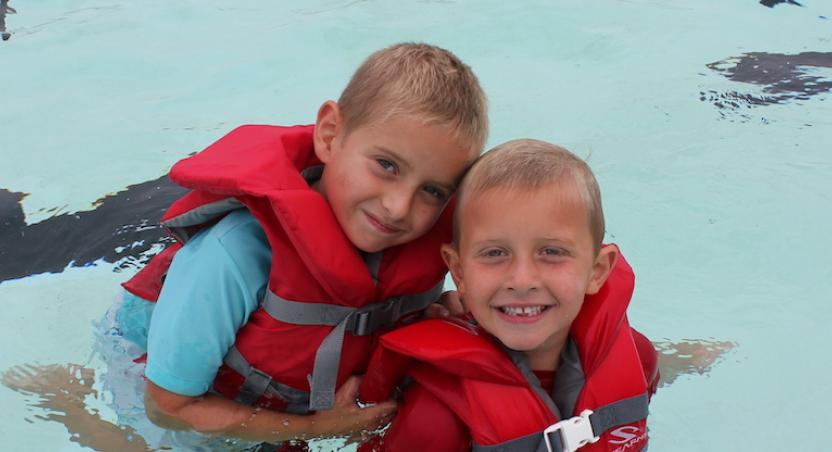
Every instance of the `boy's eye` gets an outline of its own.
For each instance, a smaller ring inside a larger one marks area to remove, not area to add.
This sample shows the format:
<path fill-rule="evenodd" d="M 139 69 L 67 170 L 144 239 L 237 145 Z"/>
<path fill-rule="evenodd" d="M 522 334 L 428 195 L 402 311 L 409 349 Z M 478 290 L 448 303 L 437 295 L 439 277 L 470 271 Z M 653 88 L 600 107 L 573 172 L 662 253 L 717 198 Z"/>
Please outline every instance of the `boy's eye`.
<path fill-rule="evenodd" d="M 551 247 L 546 247 L 541 250 L 541 254 L 545 256 L 554 256 L 552 257 L 562 256 L 567 254 L 565 250 L 559 248 Z"/>
<path fill-rule="evenodd" d="M 377 162 L 382 169 L 387 172 L 394 174 L 398 171 L 397 170 L 396 164 L 388 160 L 379 158 Z"/>
<path fill-rule="evenodd" d="M 446 197 L 444 190 L 434 186 L 427 186 L 422 189 L 430 195 L 438 199 L 439 200 L 444 200 Z"/>
<path fill-rule="evenodd" d="M 495 248 L 491 249 L 487 249 L 481 253 L 482 256 L 487 257 L 501 257 L 507 255 L 505 251 L 501 249 Z"/>

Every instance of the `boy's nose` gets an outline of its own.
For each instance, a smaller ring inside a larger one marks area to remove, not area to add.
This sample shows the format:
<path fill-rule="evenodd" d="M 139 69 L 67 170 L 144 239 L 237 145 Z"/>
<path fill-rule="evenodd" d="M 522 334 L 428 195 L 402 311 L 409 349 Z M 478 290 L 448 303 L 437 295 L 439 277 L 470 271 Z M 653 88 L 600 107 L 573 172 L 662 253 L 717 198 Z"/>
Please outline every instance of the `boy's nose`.
<path fill-rule="evenodd" d="M 538 268 L 530 258 L 515 258 L 511 269 L 508 281 L 507 288 L 510 291 L 521 297 L 529 294 L 537 290 L 540 286 Z"/>
<path fill-rule="evenodd" d="M 408 190 L 390 190 L 382 197 L 382 204 L 386 212 L 389 216 L 389 220 L 397 221 L 405 218 L 410 210 L 413 196 Z"/>

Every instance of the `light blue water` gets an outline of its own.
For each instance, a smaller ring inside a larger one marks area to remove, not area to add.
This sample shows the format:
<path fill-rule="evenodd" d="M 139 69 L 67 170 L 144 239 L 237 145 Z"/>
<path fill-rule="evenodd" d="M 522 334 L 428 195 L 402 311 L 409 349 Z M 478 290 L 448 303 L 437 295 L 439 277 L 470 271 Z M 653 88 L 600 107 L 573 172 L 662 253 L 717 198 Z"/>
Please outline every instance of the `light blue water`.
<path fill-rule="evenodd" d="M 619 243 L 639 276 L 630 320 L 652 339 L 678 343 L 698 339 L 737 343 L 703 375 L 685 374 L 660 390 L 651 405 L 651 451 L 741 450 L 826 450 L 824 433 L 832 392 L 829 382 L 832 305 L 829 229 L 832 181 L 832 66 L 832 4 L 816 0 L 766 7 L 756 2 L 600 0 L 591 2 L 413 1 L 384 2 L 323 0 L 283 2 L 49 0 L 30 2 L 10 1 L 18 13 L 5 16 L 11 39 L 0 42 L 0 190 L 28 194 L 21 203 L 27 225 L 33 225 L 63 213 L 83 215 L 104 195 L 162 176 L 171 164 L 241 123 L 308 124 L 323 100 L 337 97 L 353 70 L 371 51 L 402 40 L 426 41 L 451 49 L 476 71 L 490 99 L 491 145 L 524 136 L 561 143 L 589 160 L 601 183 L 610 240 Z M 115 272 L 114 264 L 101 261 L 96 265 L 0 281 L 0 370 L 24 363 L 80 363 L 101 373 L 105 369 L 93 352 L 93 326 L 119 293 L 118 285 L 134 270 Z M 78 450 L 62 423 L 41 420 L 29 397 L 0 386 L 0 437 L 6 450 Z M 106 391 L 86 400 L 105 420 L 116 421 Z M 728 71 L 756 51 L 765 55 L 732 80 Z M 22 265 L 0 255 L 0 269 Z M 59 255 L 66 245 L 58 239 L 47 247 Z M 0 209 L 0 234 L 11 211 Z"/>

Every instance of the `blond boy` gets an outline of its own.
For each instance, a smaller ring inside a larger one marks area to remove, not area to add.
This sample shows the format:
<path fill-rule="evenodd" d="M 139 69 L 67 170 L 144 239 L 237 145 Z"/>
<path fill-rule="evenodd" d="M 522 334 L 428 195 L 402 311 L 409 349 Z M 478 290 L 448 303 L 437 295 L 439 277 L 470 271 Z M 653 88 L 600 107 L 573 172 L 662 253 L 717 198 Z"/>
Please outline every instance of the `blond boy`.
<path fill-rule="evenodd" d="M 603 246 L 604 221 L 599 188 L 588 165 L 563 148 L 537 140 L 516 140 L 501 145 L 484 155 L 467 174 L 458 193 L 454 241 L 442 249 L 465 309 L 477 326 L 432 319 L 384 335 L 361 392 L 371 400 L 379 397 L 379 387 L 385 388 L 384 378 L 376 376 L 405 356 L 418 362 L 407 367 L 415 382 L 405 392 L 397 416 L 382 443 L 365 446 L 377 450 L 531 450 L 616 450 L 641 450 L 646 444 L 646 411 L 649 390 L 645 375 L 656 381 L 655 354 L 648 340 L 627 326 L 626 309 L 632 289 L 632 274 L 615 246 Z"/>
<path fill-rule="evenodd" d="M 404 314 L 420 307 L 407 305 L 408 297 L 438 284 L 443 280 L 438 239 L 450 233 L 450 222 L 439 219 L 463 174 L 478 155 L 487 134 L 486 99 L 471 69 L 448 51 L 426 44 L 400 44 L 375 52 L 360 66 L 338 101 L 326 101 L 319 109 L 315 126 L 284 128 L 251 125 L 238 129 L 199 154 L 176 165 L 171 174 L 172 179 L 195 190 L 189 198 L 176 203 L 165 219 L 176 237 L 187 243 L 157 260 L 175 255 L 169 269 L 152 261 L 144 275 L 124 286 L 147 300 L 159 296 L 149 330 L 146 404 L 148 416 L 159 425 L 255 441 L 279 442 L 288 439 L 342 435 L 379 425 L 396 409 L 391 402 L 360 410 L 353 402 L 358 382 L 348 376 L 362 372 L 374 333 L 397 320 L 384 307 L 393 305 Z M 217 207 L 234 209 L 209 219 L 208 226 L 188 223 Z M 367 309 L 383 318 L 381 322 L 368 321 Z M 314 412 L 308 415 L 286 414 L 286 410 Z M 155 287 L 167 271 L 160 294 Z"/>

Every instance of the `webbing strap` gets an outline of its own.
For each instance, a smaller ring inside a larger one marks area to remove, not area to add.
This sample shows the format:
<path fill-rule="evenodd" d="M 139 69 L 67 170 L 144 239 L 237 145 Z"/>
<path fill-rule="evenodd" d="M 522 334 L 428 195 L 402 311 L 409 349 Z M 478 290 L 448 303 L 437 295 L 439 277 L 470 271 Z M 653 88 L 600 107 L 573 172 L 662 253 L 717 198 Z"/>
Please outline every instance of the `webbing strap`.
<path fill-rule="evenodd" d="M 610 429 L 642 420 L 648 416 L 648 395 L 644 394 L 617 401 L 599 408 L 589 415 L 589 420 L 593 436 L 597 438 Z M 548 439 L 551 452 L 570 452 L 580 447 L 566 444 L 564 438 L 566 429 L 552 431 L 547 434 L 547 438 L 541 438 L 541 444 L 545 447 Z"/>
<path fill-rule="evenodd" d="M 615 427 L 639 421 L 647 417 L 648 413 L 648 398 L 647 393 L 617 401 L 599 408 L 589 415 L 589 419 L 593 437 L 599 437 L 607 431 Z M 545 435 L 543 431 L 495 445 L 474 445 L 473 450 L 479 452 L 546 452 L 550 450 L 554 452 L 563 452 L 572 451 L 577 448 L 566 448 L 563 439 L 563 430 L 557 429 Z M 560 422 L 568 422 L 576 418 L 571 418 Z M 547 439 L 551 450 L 547 447 Z"/>
<path fill-rule="evenodd" d="M 302 325 L 334 325 L 335 327 L 324 339 L 316 351 L 313 370 L 309 380 L 311 390 L 309 406 L 309 410 L 320 410 L 331 409 L 334 404 L 334 397 L 344 335 L 348 331 L 355 336 L 368 335 L 383 327 L 390 326 L 403 316 L 423 309 L 438 299 L 443 286 L 442 281 L 431 289 L 417 294 L 395 297 L 359 308 L 355 308 L 338 305 L 302 302 L 287 300 L 268 290 L 261 307 L 272 317 L 283 322 Z"/>
<path fill-rule="evenodd" d="M 560 411 L 550 395 L 543 389 L 539 380 L 532 370 L 525 356 L 522 352 L 516 351 L 503 346 L 503 350 L 506 352 L 532 389 L 545 404 L 552 414 L 557 418 L 562 418 Z"/>
<path fill-rule="evenodd" d="M 645 393 L 626 399 L 620 400 L 611 404 L 606 405 L 594 411 L 590 418 L 593 431 L 599 436 L 612 428 L 632 423 L 645 419 L 648 415 L 648 408 L 649 400 L 648 395 Z"/>
<path fill-rule="evenodd" d="M 245 378 L 236 400 L 247 405 L 254 405 L 263 394 L 268 393 L 275 395 L 287 403 L 286 413 L 303 414 L 308 412 L 307 408 L 309 399 L 309 393 L 283 384 L 273 380 L 269 375 L 251 365 L 242 355 L 236 347 L 231 347 L 224 359 L 224 363 Z"/>
<path fill-rule="evenodd" d="M 172 235 L 184 243 L 188 241 L 195 232 L 191 227 L 203 224 L 209 221 L 233 210 L 243 207 L 243 204 L 235 198 L 229 197 L 197 207 L 178 216 L 167 220 L 162 223 Z"/>
<path fill-rule="evenodd" d="M 338 324 L 324 339 L 316 351 L 312 374 L 307 377 L 309 382 L 310 390 L 309 410 L 328 410 L 334 406 L 335 390 L 340 363 L 341 353 L 348 316 Z"/>
<path fill-rule="evenodd" d="M 374 282 L 374 284 L 378 284 L 379 280 L 379 273 L 383 256 L 383 252 L 375 252 L 377 253 L 372 253 L 365 256 L 364 260 L 370 274 Z"/>
<path fill-rule="evenodd" d="M 502 443 L 494 445 L 484 445 L 474 444 L 472 448 L 472 452 L 548 452 L 546 448 L 545 443 L 541 441 L 542 436 L 542 432 L 538 432 Z"/>

